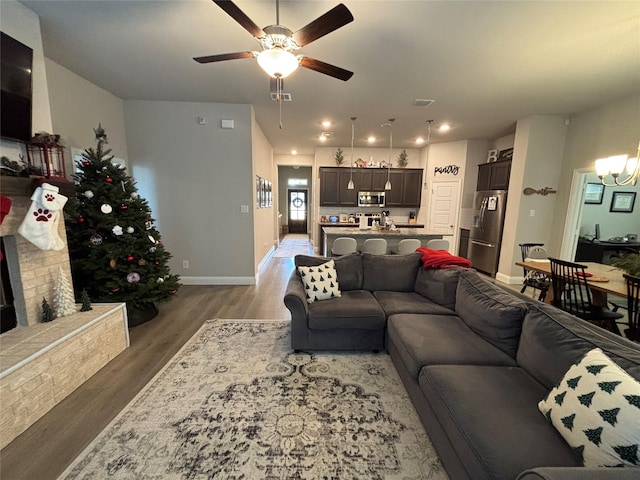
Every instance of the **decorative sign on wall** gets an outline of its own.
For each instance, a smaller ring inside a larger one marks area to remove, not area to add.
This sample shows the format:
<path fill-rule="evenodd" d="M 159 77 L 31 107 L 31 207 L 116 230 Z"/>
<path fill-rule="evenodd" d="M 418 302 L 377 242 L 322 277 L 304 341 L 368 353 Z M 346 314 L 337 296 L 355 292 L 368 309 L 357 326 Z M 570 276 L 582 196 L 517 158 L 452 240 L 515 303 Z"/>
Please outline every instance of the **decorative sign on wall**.
<path fill-rule="evenodd" d="M 460 167 L 456 165 L 449 165 L 448 166 L 444 166 L 438 167 L 437 165 L 434 169 L 434 175 L 443 174 L 445 174 L 458 175 Z"/>

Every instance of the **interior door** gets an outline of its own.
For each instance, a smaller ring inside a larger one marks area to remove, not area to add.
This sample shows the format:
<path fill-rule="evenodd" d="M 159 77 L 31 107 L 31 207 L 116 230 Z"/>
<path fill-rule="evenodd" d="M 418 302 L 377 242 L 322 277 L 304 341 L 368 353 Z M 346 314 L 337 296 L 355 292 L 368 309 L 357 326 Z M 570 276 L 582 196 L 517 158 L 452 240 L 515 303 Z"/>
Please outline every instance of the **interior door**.
<path fill-rule="evenodd" d="M 459 210 L 459 203 L 460 181 L 433 181 L 431 184 L 431 191 L 429 200 L 429 214 L 427 227 L 431 232 L 438 233 L 450 234 L 453 236 L 448 238 L 450 243 L 449 250 L 453 252 L 457 241 L 457 229 Z"/>
<path fill-rule="evenodd" d="M 288 189 L 288 219 L 289 233 L 299 233 L 306 234 L 308 231 L 308 226 L 307 222 L 308 214 L 307 190 L 303 189 Z"/>

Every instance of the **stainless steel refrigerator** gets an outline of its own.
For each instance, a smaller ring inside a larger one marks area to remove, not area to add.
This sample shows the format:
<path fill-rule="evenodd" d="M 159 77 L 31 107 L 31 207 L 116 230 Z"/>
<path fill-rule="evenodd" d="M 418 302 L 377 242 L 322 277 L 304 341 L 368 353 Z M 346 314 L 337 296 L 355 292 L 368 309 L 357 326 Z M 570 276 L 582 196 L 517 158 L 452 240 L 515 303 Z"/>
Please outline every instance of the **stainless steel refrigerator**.
<path fill-rule="evenodd" d="M 495 277 L 497 270 L 506 208 L 507 190 L 490 190 L 488 191 L 477 191 L 474 196 L 472 216 L 472 224 L 470 232 L 468 252 L 467 258 L 472 262 L 474 268 Z"/>

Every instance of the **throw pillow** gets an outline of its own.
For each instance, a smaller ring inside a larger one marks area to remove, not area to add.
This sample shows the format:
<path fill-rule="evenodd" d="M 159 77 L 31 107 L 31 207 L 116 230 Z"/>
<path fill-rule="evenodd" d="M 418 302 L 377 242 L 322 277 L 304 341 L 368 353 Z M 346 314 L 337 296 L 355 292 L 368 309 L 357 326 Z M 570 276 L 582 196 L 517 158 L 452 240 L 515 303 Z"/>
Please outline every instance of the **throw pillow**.
<path fill-rule="evenodd" d="M 560 382 L 537 406 L 540 410 L 581 458 L 586 467 L 614 466 L 630 466 L 640 467 L 640 383 L 630 376 L 599 349 L 590 350 L 577 364 L 571 366 Z"/>
<path fill-rule="evenodd" d="M 312 303 L 315 301 L 328 299 L 341 296 L 335 268 L 334 261 L 332 260 L 317 266 L 308 266 L 310 267 L 299 266 L 298 270 L 304 285 L 307 302 Z"/>

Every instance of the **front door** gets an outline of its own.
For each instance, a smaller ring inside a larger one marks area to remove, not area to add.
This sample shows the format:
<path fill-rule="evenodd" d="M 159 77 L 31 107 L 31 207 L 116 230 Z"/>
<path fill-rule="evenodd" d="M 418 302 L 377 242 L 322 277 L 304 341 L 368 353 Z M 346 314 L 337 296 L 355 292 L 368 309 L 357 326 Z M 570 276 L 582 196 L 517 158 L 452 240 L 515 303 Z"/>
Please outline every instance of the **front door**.
<path fill-rule="evenodd" d="M 307 196 L 307 190 L 299 189 L 288 189 L 288 228 L 289 233 L 300 233 L 305 234 L 308 232 L 307 223 L 307 211 L 308 207 Z"/>

